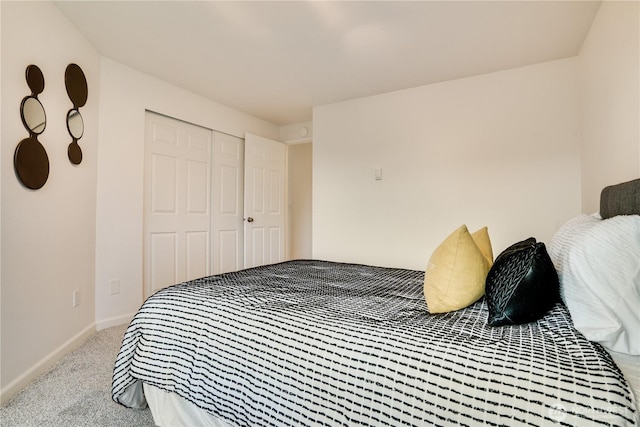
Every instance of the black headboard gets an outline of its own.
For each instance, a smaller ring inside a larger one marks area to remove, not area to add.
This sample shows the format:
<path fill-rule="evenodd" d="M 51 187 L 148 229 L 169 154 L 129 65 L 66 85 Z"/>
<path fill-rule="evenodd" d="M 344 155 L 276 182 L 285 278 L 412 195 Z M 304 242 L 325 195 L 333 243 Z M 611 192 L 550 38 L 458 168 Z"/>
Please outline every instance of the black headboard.
<path fill-rule="evenodd" d="M 635 214 L 640 215 L 640 179 L 636 179 L 631 181 L 609 186 L 604 188 L 601 193 L 600 204 L 600 214 L 603 219 L 609 218 L 618 215 L 630 215 Z"/>

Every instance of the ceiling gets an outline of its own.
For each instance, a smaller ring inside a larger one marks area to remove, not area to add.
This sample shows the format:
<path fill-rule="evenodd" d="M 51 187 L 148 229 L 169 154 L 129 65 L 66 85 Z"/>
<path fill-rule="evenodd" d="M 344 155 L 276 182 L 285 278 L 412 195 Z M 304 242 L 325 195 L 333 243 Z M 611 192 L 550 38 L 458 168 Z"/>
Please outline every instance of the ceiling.
<path fill-rule="evenodd" d="M 287 125 L 311 120 L 313 106 L 320 105 L 573 56 L 577 55 L 600 5 L 600 1 L 539 1 L 216 1 L 54 1 L 60 10 L 104 56 L 212 100 L 279 125 Z"/>

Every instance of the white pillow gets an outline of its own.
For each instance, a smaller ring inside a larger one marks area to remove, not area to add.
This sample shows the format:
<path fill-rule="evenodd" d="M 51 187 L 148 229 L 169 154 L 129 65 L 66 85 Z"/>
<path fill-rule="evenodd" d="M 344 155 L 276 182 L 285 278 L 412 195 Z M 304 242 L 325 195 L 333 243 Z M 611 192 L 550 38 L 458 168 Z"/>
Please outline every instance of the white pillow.
<path fill-rule="evenodd" d="M 590 340 L 598 342 L 611 350 L 627 354 L 640 355 L 640 215 L 624 215 L 602 220 L 597 217 L 583 214 L 569 221 L 556 232 L 549 246 L 549 254 L 559 275 L 561 295 L 570 312 L 576 328 Z"/>

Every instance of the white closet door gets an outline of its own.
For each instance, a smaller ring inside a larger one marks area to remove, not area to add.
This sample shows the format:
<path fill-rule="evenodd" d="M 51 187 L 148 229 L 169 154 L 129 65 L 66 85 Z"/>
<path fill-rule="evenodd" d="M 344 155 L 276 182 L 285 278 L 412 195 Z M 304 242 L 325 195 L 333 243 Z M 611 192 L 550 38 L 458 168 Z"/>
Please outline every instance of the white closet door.
<path fill-rule="evenodd" d="M 214 147 L 213 162 L 214 168 L 212 207 L 212 252 L 214 256 L 212 273 L 216 274 L 239 270 L 244 268 L 243 214 L 244 204 L 243 195 L 244 175 L 244 140 L 240 138 L 214 131 Z"/>
<path fill-rule="evenodd" d="M 285 183 L 285 157 L 286 153 L 284 144 L 251 134 L 245 134 L 245 180 L 244 184 L 245 228 L 245 247 L 244 266 L 247 268 L 284 261 L 285 257 L 285 208 L 286 204 Z"/>
<path fill-rule="evenodd" d="M 144 267 L 145 297 L 164 287 L 210 274 L 210 197 L 212 132 L 207 129 L 163 116 L 148 112 L 146 116 L 145 151 L 144 218 Z"/>

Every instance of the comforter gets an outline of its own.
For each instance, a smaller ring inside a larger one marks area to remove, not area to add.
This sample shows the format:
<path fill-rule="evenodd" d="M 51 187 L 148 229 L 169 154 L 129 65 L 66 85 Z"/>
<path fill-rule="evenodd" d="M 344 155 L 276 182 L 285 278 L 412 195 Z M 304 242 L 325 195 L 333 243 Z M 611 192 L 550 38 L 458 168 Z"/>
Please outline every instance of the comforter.
<path fill-rule="evenodd" d="M 540 321 L 520 326 L 488 327 L 485 300 L 457 312 L 435 315 L 429 313 L 422 294 L 424 272 L 417 271 L 321 261 L 292 261 L 204 278 L 166 288 L 153 295 L 144 303 L 127 329 L 114 368 L 112 398 L 125 406 L 139 406 L 143 400 L 142 381 L 176 394 L 235 426 L 320 426 L 533 425 L 637 425 L 638 418 L 630 388 L 608 353 L 599 345 L 586 340 L 573 326 L 567 309 L 560 303 Z"/>

